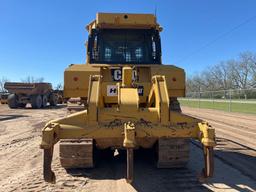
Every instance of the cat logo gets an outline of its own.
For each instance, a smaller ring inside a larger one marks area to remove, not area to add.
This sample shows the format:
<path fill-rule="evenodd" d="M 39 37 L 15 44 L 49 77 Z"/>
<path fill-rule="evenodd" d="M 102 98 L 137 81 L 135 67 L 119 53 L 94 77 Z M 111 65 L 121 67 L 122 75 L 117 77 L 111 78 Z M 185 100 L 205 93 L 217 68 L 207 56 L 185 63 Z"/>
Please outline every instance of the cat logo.
<path fill-rule="evenodd" d="M 113 69 L 111 70 L 112 74 L 112 77 L 114 81 L 121 81 L 122 79 L 122 70 L 120 69 Z"/>
<path fill-rule="evenodd" d="M 112 77 L 113 81 L 121 81 L 122 79 L 122 70 L 121 68 L 119 69 L 112 69 L 111 72 Z M 135 70 L 133 70 L 132 77 L 133 80 L 138 80 L 137 71 Z"/>

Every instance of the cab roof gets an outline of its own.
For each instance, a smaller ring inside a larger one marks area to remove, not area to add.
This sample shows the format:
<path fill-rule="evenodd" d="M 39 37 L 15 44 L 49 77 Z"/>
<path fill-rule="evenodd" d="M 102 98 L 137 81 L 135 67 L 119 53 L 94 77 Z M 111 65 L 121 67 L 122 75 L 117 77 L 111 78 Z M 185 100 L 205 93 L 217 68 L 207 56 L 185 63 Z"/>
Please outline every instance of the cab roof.
<path fill-rule="evenodd" d="M 86 28 L 89 32 L 93 29 L 97 29 L 95 28 L 102 29 L 149 29 L 153 28 L 159 31 L 162 31 L 162 27 L 157 23 L 155 15 L 151 14 L 141 14 L 121 13 L 97 13 L 96 15 L 96 19 L 86 26 Z"/>

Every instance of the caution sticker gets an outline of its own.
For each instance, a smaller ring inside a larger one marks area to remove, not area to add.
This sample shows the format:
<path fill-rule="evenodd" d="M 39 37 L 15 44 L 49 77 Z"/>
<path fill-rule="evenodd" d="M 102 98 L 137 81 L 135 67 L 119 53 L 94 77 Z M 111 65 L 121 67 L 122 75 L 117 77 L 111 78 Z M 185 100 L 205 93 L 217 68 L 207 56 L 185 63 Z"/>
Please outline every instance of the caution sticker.
<path fill-rule="evenodd" d="M 117 96 L 117 86 L 115 85 L 107 85 L 107 96 Z M 144 92 L 144 87 L 142 86 L 138 86 L 138 94 L 139 96 L 143 96 Z"/>
<path fill-rule="evenodd" d="M 107 96 L 117 96 L 117 86 L 115 85 L 107 85 Z"/>

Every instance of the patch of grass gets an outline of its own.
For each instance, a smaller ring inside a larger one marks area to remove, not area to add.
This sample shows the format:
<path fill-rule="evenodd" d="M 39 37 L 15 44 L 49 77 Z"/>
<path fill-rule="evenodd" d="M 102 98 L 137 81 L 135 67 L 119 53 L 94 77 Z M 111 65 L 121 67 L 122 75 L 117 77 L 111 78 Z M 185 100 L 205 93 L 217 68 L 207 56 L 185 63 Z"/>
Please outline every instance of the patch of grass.
<path fill-rule="evenodd" d="M 182 106 L 184 106 L 200 108 L 212 109 L 225 111 L 229 111 L 229 105 L 230 105 L 230 111 L 233 112 L 247 113 L 256 114 L 256 103 L 232 103 L 232 102 L 229 104 L 229 102 L 204 101 L 192 100 L 184 99 L 180 99 L 179 101 Z"/>

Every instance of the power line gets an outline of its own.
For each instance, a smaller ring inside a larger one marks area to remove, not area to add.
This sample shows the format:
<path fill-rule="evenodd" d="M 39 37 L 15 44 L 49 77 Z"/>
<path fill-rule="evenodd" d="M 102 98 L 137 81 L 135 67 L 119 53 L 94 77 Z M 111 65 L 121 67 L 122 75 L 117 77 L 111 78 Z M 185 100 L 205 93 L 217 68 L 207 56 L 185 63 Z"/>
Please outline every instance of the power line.
<path fill-rule="evenodd" d="M 204 45 L 194 51 L 190 54 L 183 58 L 179 60 L 175 63 L 179 63 L 185 60 L 186 60 L 195 54 L 196 54 L 202 50 L 210 46 L 216 42 L 217 41 L 228 35 L 234 31 L 240 28 L 248 23 L 252 21 L 256 18 L 256 15 L 247 19 L 241 23 L 237 25 L 229 30 L 221 34 L 214 39 L 208 42 Z"/>

